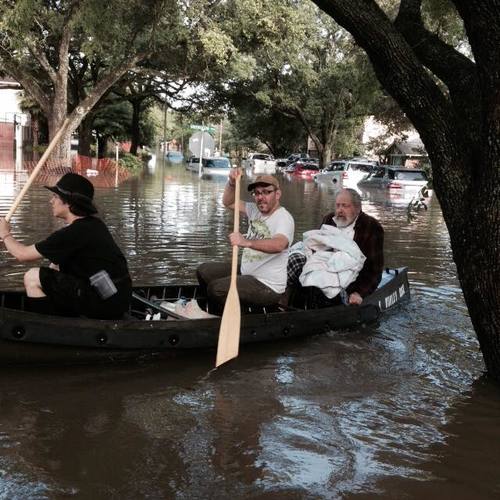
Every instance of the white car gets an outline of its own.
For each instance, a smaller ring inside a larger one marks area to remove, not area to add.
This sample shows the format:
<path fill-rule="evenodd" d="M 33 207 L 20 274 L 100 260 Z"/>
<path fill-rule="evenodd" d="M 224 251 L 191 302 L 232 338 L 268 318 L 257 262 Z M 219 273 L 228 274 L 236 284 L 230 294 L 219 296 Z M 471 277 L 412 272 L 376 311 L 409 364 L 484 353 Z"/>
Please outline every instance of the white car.
<path fill-rule="evenodd" d="M 188 160 L 186 164 L 186 169 L 191 171 L 194 172 L 198 173 L 199 169 L 199 161 L 200 161 L 198 157 L 191 156 Z M 205 159 L 203 159 L 204 163 Z"/>
<path fill-rule="evenodd" d="M 260 175 L 265 174 L 272 175 L 276 173 L 276 161 L 271 155 L 262 153 L 250 153 L 247 159 L 243 159 L 242 164 L 248 175 Z"/>
<path fill-rule="evenodd" d="M 422 169 L 409 168 L 387 165 L 374 168 L 376 169 L 365 179 L 359 182 L 359 187 L 366 188 L 380 188 L 387 189 L 394 192 L 398 191 L 413 192 L 418 192 L 428 184 L 428 178 L 426 172 Z"/>
<path fill-rule="evenodd" d="M 369 175 L 377 164 L 377 162 L 368 160 L 356 159 L 349 160 L 337 160 L 333 161 L 319 173 L 314 178 L 317 183 L 333 185 L 334 187 L 343 188 L 356 188 L 358 183 Z"/>
<path fill-rule="evenodd" d="M 214 157 L 210 158 L 204 158 L 203 163 L 202 178 L 210 178 L 216 176 L 228 176 L 230 171 L 232 167 L 231 163 L 229 159 L 225 157 Z"/>

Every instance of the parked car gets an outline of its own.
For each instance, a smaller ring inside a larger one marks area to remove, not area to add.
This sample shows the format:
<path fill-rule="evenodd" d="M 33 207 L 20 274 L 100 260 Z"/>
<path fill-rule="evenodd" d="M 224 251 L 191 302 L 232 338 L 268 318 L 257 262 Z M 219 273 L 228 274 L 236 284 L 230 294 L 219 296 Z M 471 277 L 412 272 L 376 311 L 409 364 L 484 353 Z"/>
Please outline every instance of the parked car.
<path fill-rule="evenodd" d="M 368 176 L 378 164 L 378 162 L 370 160 L 354 158 L 349 160 L 334 160 L 315 177 L 315 181 L 319 183 L 334 184 L 340 188 L 342 187 L 355 188 L 359 182 Z"/>
<path fill-rule="evenodd" d="M 232 168 L 231 163 L 229 159 L 225 157 L 215 157 L 203 159 L 203 163 L 202 178 L 210 178 L 214 176 L 228 176 L 231 168 Z"/>
<path fill-rule="evenodd" d="M 290 174 L 294 172 L 297 166 L 297 162 L 292 162 L 283 168 L 282 171 L 284 173 Z"/>
<path fill-rule="evenodd" d="M 319 171 L 319 164 L 318 160 L 314 159 L 302 159 L 295 162 L 294 167 L 293 176 L 298 177 L 312 179 Z"/>
<path fill-rule="evenodd" d="M 248 158 L 242 159 L 242 166 L 247 172 L 249 175 L 276 174 L 276 161 L 271 155 L 262 153 L 249 153 Z"/>
<path fill-rule="evenodd" d="M 287 163 L 287 158 L 281 158 L 276 160 L 276 169 L 277 171 L 281 171 L 286 167 Z"/>
<path fill-rule="evenodd" d="M 287 159 L 286 160 L 286 165 L 289 165 L 301 159 L 310 159 L 310 156 L 306 153 L 296 153 L 289 155 Z"/>
<path fill-rule="evenodd" d="M 377 167 L 368 177 L 359 183 L 360 188 L 371 187 L 382 188 L 396 191 L 403 190 L 407 192 L 417 192 L 427 185 L 428 179 L 426 172 L 422 169 L 407 168 L 396 166 L 387 165 Z"/>
<path fill-rule="evenodd" d="M 190 171 L 198 173 L 199 171 L 199 161 L 200 161 L 199 157 L 192 156 L 187 160 L 186 165 L 186 169 L 190 170 Z M 205 159 L 202 160 L 205 161 Z"/>
<path fill-rule="evenodd" d="M 181 163 L 183 160 L 183 156 L 182 152 L 178 151 L 168 151 L 165 155 L 166 160 L 171 163 L 178 164 L 176 163 Z"/>

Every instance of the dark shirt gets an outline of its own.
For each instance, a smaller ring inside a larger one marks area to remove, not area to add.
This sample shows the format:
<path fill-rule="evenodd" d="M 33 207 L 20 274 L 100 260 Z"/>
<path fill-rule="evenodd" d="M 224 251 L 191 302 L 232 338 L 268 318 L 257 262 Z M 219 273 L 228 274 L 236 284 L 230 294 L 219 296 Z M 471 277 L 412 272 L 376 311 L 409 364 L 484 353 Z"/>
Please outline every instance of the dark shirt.
<path fill-rule="evenodd" d="M 349 294 L 356 292 L 363 298 L 372 293 L 377 287 L 380 282 L 383 270 L 384 262 L 383 253 L 384 235 L 384 231 L 380 223 L 374 218 L 361 211 L 354 225 L 354 240 L 366 258 L 364 265 L 355 281 L 346 288 L 346 292 Z M 324 217 L 322 224 L 337 226 L 333 220 L 335 212 L 331 212 Z"/>
<path fill-rule="evenodd" d="M 51 234 L 48 238 L 35 244 L 37 251 L 43 256 L 59 266 L 61 272 L 85 279 L 102 270 L 106 270 L 112 279 L 118 279 L 128 275 L 127 263 L 123 254 L 113 239 L 106 225 L 99 219 L 92 216 L 81 218 Z"/>

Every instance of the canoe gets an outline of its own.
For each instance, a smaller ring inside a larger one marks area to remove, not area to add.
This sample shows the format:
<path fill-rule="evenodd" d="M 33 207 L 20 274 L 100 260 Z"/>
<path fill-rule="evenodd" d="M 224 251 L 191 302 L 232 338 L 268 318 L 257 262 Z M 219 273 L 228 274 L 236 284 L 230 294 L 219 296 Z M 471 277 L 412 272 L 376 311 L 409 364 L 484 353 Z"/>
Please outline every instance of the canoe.
<path fill-rule="evenodd" d="M 42 315 L 22 310 L 26 295 L 21 291 L 0 291 L 0 365 L 33 364 L 109 362 L 131 359 L 155 358 L 181 351 L 216 348 L 220 324 L 220 317 L 197 319 L 172 318 L 170 314 L 164 314 L 164 305 L 173 303 L 181 298 L 195 298 L 203 305 L 203 297 L 196 297 L 197 285 L 136 286 L 133 293 L 137 299 L 133 299 L 128 317 L 120 320 L 96 320 L 85 318 L 72 318 Z M 409 286 L 406 268 L 386 269 L 378 289 L 363 301 L 362 306 L 348 306 L 340 305 L 321 308 L 309 308 L 306 299 L 296 308 L 296 303 L 271 310 L 248 310 L 242 312 L 240 341 L 242 345 L 258 342 L 273 341 L 302 336 L 309 336 L 336 330 L 354 329 L 376 321 L 379 316 L 409 296 Z M 153 314 L 162 319 L 149 319 Z"/>

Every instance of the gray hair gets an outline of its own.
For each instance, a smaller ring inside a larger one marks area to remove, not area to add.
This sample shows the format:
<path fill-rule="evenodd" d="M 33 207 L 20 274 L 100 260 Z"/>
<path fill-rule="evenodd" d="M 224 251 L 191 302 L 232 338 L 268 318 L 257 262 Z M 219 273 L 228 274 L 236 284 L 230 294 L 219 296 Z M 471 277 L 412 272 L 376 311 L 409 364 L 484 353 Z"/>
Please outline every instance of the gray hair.
<path fill-rule="evenodd" d="M 362 199 L 360 195 L 355 189 L 349 188 L 345 188 L 338 191 L 335 196 L 335 202 L 336 200 L 338 195 L 342 193 L 342 192 L 346 192 L 350 194 L 352 203 L 355 208 L 359 211 L 361 211 L 362 207 Z"/>

